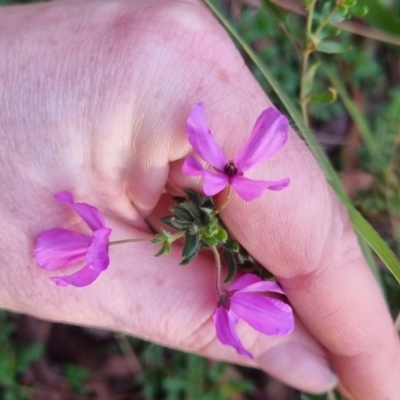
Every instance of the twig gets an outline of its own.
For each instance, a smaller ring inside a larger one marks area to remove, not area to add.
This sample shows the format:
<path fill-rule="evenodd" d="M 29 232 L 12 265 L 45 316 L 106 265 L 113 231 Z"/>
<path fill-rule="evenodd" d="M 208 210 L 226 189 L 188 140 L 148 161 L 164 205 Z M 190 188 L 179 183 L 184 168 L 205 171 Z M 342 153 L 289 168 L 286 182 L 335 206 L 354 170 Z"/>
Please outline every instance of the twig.
<path fill-rule="evenodd" d="M 122 352 L 133 375 L 135 375 L 143 371 L 142 370 L 142 369 L 139 361 L 132 348 L 132 347 L 127 338 L 124 334 L 119 333 L 115 333 L 114 336 L 116 341 Z"/>

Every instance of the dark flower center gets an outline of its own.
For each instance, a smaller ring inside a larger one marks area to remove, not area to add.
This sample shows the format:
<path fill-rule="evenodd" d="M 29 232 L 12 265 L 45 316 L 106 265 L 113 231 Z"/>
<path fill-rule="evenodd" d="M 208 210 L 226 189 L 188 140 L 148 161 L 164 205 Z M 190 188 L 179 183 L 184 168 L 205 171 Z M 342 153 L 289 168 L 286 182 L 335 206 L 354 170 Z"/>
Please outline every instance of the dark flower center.
<path fill-rule="evenodd" d="M 219 305 L 223 307 L 228 310 L 230 309 L 230 303 L 229 293 L 225 293 L 223 294 L 222 294 L 219 300 Z"/>
<path fill-rule="evenodd" d="M 229 161 L 228 164 L 225 165 L 224 169 L 224 173 L 229 177 L 231 177 L 237 174 L 237 169 L 233 162 L 234 161 Z"/>

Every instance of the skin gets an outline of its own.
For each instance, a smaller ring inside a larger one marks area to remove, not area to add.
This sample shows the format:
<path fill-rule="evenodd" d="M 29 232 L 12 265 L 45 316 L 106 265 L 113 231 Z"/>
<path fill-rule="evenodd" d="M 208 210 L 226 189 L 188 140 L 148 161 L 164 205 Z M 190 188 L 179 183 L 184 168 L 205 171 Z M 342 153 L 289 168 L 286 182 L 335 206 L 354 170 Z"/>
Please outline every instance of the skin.
<path fill-rule="evenodd" d="M 259 334 L 244 324 L 239 324 L 238 331 L 243 343 L 256 357 L 254 361 L 236 355 L 235 351 L 217 342 L 211 317 L 217 302 L 213 287 L 214 266 L 209 254 L 202 255 L 187 268 L 178 267 L 180 248 L 176 246 L 171 255 L 160 259 L 152 257 L 158 248 L 147 242 L 111 247 L 111 266 L 88 288 L 59 288 L 47 279 L 52 274 L 40 270 L 31 259 L 35 239 L 41 231 L 57 227 L 88 231 L 81 220 L 69 209 L 53 200 L 53 194 L 62 190 L 72 191 L 76 200 L 92 204 L 101 209 L 113 231 L 112 240 L 151 236 L 147 221 L 154 222 L 169 202 L 163 188 L 201 187 L 200 182 L 181 173 L 182 159 L 192 151 L 184 133 L 185 120 L 191 107 L 204 100 L 210 126 L 217 141 L 231 158 L 248 136 L 258 115 L 271 104 L 252 77 L 231 41 L 206 8 L 199 1 L 89 2 L 50 2 L 31 6 L 5 7 L 0 10 L 0 166 L 0 231 L 4 233 L 0 245 L 0 307 L 46 319 L 122 331 L 169 346 L 215 358 L 258 367 L 295 387 L 312 392 L 321 392 L 335 385 L 337 379 L 328 366 L 333 365 L 342 387 L 352 398 L 363 400 L 396 400 L 400 391 L 400 350 L 397 336 L 382 296 L 362 256 L 347 216 L 303 141 L 293 132 L 284 148 L 269 160 L 245 175 L 260 179 L 292 178 L 290 186 L 281 192 L 266 192 L 257 200 L 247 204 L 235 195 L 223 214 L 223 218 L 233 235 L 263 264 L 276 275 L 298 315 L 294 334 L 281 338 L 271 338 Z M 60 276 L 75 271 L 73 267 L 60 272 Z"/>

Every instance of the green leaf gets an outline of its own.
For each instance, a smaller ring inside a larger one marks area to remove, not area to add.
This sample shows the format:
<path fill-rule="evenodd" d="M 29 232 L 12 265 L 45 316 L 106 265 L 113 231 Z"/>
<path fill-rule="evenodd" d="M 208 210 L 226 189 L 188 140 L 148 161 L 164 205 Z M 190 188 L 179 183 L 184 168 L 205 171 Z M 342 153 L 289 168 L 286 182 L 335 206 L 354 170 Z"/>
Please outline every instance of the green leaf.
<path fill-rule="evenodd" d="M 200 215 L 199 210 L 199 206 L 198 206 L 193 203 L 189 201 L 184 201 L 180 206 L 186 210 L 188 212 L 189 212 L 192 217 L 193 218 L 198 219 Z"/>
<path fill-rule="evenodd" d="M 357 6 L 359 7 L 354 7 L 351 11 L 351 13 L 354 17 L 359 18 L 364 18 L 369 12 L 369 8 L 365 6 Z"/>
<path fill-rule="evenodd" d="M 37 361 L 43 357 L 44 353 L 44 347 L 40 344 L 34 344 L 25 346 L 17 350 L 17 355 L 16 360 L 15 369 L 17 373 L 22 373 L 33 363 Z"/>
<path fill-rule="evenodd" d="M 322 93 L 318 93 L 310 95 L 308 98 L 310 102 L 316 102 L 323 103 L 327 104 L 332 103 L 337 100 L 337 91 L 333 88 L 328 88 L 328 91 Z"/>
<path fill-rule="evenodd" d="M 172 212 L 182 220 L 185 221 L 193 222 L 194 221 L 194 217 L 192 215 L 188 210 L 183 207 L 184 204 L 189 202 L 183 202 L 180 206 L 176 206 L 171 208 L 171 212 Z M 188 203 L 191 204 L 194 206 L 192 203 Z"/>
<path fill-rule="evenodd" d="M 189 201 L 193 202 L 194 205 L 198 207 L 201 206 L 201 198 L 199 194 L 195 191 L 191 189 L 183 189 L 183 191 L 187 196 Z"/>
<path fill-rule="evenodd" d="M 205 226 L 211 223 L 212 217 L 212 209 L 201 207 L 199 210 L 200 215 L 199 217 L 201 226 Z"/>
<path fill-rule="evenodd" d="M 186 198 L 179 196 L 173 196 L 172 199 L 175 203 L 179 205 L 180 204 L 187 200 Z"/>
<path fill-rule="evenodd" d="M 336 72 L 331 68 L 324 64 L 323 69 L 326 75 L 327 75 L 333 86 L 336 90 L 343 104 L 357 126 L 367 149 L 375 163 L 379 163 L 381 157 L 378 151 L 373 135 L 372 131 L 366 118 L 362 114 L 354 102 L 349 96 L 345 87 L 342 83 Z"/>
<path fill-rule="evenodd" d="M 180 265 L 186 265 L 195 257 L 196 257 L 200 249 L 200 235 L 197 233 L 192 233 L 188 231 L 187 231 L 185 235 L 185 241 L 184 246 L 182 252 L 182 257 L 183 259 Z"/>
<path fill-rule="evenodd" d="M 166 217 L 159 218 L 161 222 L 171 227 L 172 228 L 179 230 L 185 230 L 192 226 L 193 222 L 181 220 L 173 216 L 166 216 Z M 152 239 L 155 240 L 157 239 Z"/>
<path fill-rule="evenodd" d="M 214 235 L 207 235 L 203 234 L 202 237 L 202 241 L 207 245 L 210 247 L 214 247 L 218 245 L 219 244 L 217 239 L 216 239 Z"/>
<path fill-rule="evenodd" d="M 340 4 L 344 7 L 346 7 L 350 8 L 356 5 L 357 1 L 358 0 L 341 0 Z"/>
<path fill-rule="evenodd" d="M 224 260 L 225 260 L 227 267 L 228 270 L 227 275 L 223 283 L 227 283 L 231 281 L 235 278 L 237 271 L 237 267 L 238 267 L 236 259 L 232 253 L 232 252 L 226 249 L 224 249 L 222 255 Z"/>
<path fill-rule="evenodd" d="M 209 209 L 214 210 L 215 206 L 214 200 L 210 197 L 205 197 L 203 201 L 201 206 Z"/>
<path fill-rule="evenodd" d="M 304 83 L 304 89 L 303 96 L 305 97 L 311 92 L 313 85 L 316 72 L 321 63 L 317 62 L 310 67 L 305 76 Z"/>
<path fill-rule="evenodd" d="M 223 243 L 222 244 L 223 247 L 227 249 L 236 253 L 239 251 L 240 247 L 237 241 L 234 240 L 230 237 L 228 237 L 226 241 Z"/>
<path fill-rule="evenodd" d="M 361 216 L 348 199 L 346 195 L 336 172 L 330 163 L 326 155 L 320 147 L 314 135 L 304 122 L 298 109 L 290 98 L 281 88 L 279 84 L 272 75 L 269 70 L 251 48 L 236 31 L 230 23 L 210 0 L 203 0 L 237 41 L 243 48 L 254 63 L 259 69 L 263 75 L 282 102 L 297 127 L 300 131 L 325 174 L 326 178 L 333 188 L 338 196 L 349 212 L 349 215 L 354 227 L 360 235 L 372 248 L 400 283 L 400 262 L 391 251 L 383 240 L 366 220 Z M 375 276 L 379 276 L 379 272 L 373 270 Z M 373 269 L 373 266 L 369 266 Z"/>
<path fill-rule="evenodd" d="M 397 13 L 392 10 L 390 6 L 385 6 L 384 2 L 376 0 L 358 0 L 358 6 L 363 6 L 368 8 L 368 12 L 365 18 L 370 25 L 383 31 L 390 33 L 394 35 L 400 35 L 400 17 Z M 397 36 L 399 41 L 400 40 L 400 36 Z M 385 2 L 388 4 L 390 2 Z"/>
<path fill-rule="evenodd" d="M 162 243 L 166 241 L 170 241 L 172 240 L 172 236 L 168 231 L 162 230 L 162 232 L 161 233 L 156 235 L 151 241 L 151 243 L 157 244 L 158 243 Z"/>
<path fill-rule="evenodd" d="M 322 41 L 317 45 L 316 49 L 321 52 L 331 54 L 340 53 L 349 50 L 348 48 L 337 42 L 331 41 L 325 40 L 327 41 Z"/>
<path fill-rule="evenodd" d="M 219 243 L 225 243 L 228 238 L 228 234 L 226 230 L 221 227 L 218 227 L 217 231 L 214 236 L 217 239 Z"/>
<path fill-rule="evenodd" d="M 163 244 L 161 249 L 153 256 L 158 257 L 159 257 L 165 254 L 170 254 L 171 250 L 171 243 L 167 241 L 166 240 Z"/>

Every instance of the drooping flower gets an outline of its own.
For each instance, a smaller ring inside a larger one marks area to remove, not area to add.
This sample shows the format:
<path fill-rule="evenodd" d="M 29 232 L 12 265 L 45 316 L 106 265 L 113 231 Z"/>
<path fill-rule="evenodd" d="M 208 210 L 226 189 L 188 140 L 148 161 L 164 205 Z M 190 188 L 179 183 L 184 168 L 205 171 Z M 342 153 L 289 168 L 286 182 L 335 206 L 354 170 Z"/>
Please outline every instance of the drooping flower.
<path fill-rule="evenodd" d="M 289 334 L 294 329 L 294 321 L 292 309 L 289 305 L 277 299 L 264 296 L 264 292 L 284 293 L 277 283 L 270 281 L 264 281 L 256 275 L 250 274 L 246 274 L 239 278 L 230 286 L 229 291 L 222 295 L 213 316 L 217 337 L 221 343 L 235 348 L 238 354 L 244 355 L 253 358 L 253 356 L 242 344 L 236 332 L 235 328 L 240 318 L 256 330 L 266 335 L 275 336 L 281 336 Z"/>
<path fill-rule="evenodd" d="M 56 194 L 55 197 L 60 203 L 68 205 L 81 217 L 92 231 L 92 235 L 89 235 L 66 229 L 52 229 L 41 233 L 38 238 L 34 252 L 34 258 L 40 267 L 45 270 L 55 270 L 69 266 L 85 260 L 85 266 L 73 274 L 59 277 L 51 277 L 50 279 L 58 285 L 63 286 L 71 285 L 79 287 L 87 286 L 97 279 L 101 272 L 107 269 L 109 262 L 108 248 L 111 229 L 105 226 L 104 218 L 98 209 L 86 203 L 74 203 L 72 193 L 64 191 Z"/>
<path fill-rule="evenodd" d="M 285 143 L 288 137 L 288 119 L 274 108 L 268 108 L 262 112 L 257 121 L 249 138 L 235 157 L 229 161 L 221 148 L 215 141 L 208 127 L 205 115 L 205 107 L 203 101 L 192 108 L 187 120 L 186 129 L 188 140 L 198 155 L 214 168 L 215 173 L 204 169 L 198 160 L 190 155 L 185 159 L 182 170 L 185 174 L 193 176 L 203 176 L 203 191 L 208 196 L 212 196 L 220 192 L 230 183 L 240 197 L 247 201 L 251 201 L 260 196 L 265 189 L 278 191 L 286 187 L 291 181 L 287 178 L 277 181 L 252 180 L 243 176 L 244 172 L 264 161 L 277 152 Z"/>

